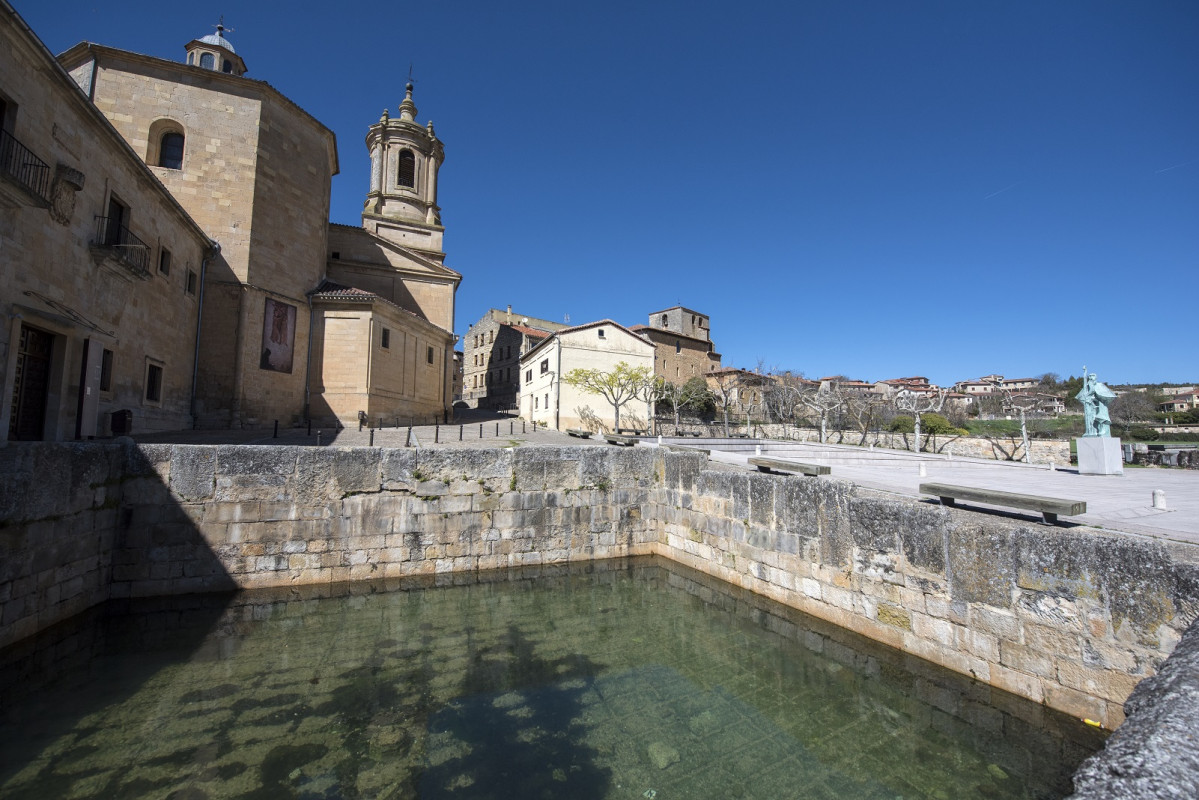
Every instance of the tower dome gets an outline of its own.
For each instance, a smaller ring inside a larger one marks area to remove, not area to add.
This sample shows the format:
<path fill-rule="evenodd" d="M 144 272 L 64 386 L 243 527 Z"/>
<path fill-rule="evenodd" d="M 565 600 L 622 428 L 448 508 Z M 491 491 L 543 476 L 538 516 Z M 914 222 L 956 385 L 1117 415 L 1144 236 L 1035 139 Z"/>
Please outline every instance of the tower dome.
<path fill-rule="evenodd" d="M 413 85 L 410 80 L 405 87 L 405 96 L 399 106 L 399 117 L 393 117 L 385 110 L 380 120 L 369 128 L 366 142 L 372 165 L 371 182 L 363 215 L 366 225 L 397 226 L 412 230 L 415 241 L 439 239 L 441 225 L 440 208 L 437 203 L 437 181 L 438 171 L 444 159 L 444 146 L 435 134 L 431 120 L 424 126 L 416 121 L 417 109 L 413 100 Z M 427 249 L 441 249 L 438 244 Z"/>
<path fill-rule="evenodd" d="M 185 47 L 187 64 L 204 69 L 240 76 L 246 72 L 246 67 L 242 58 L 237 55 L 232 44 L 225 36 L 226 29 L 222 18 L 216 27 L 216 32 L 191 41 Z"/>

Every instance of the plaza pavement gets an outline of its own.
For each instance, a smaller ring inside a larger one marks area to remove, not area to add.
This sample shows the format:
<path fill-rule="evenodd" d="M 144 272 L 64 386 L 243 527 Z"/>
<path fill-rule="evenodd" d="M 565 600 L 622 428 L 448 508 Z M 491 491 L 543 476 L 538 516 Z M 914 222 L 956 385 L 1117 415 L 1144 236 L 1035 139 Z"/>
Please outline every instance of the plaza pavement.
<path fill-rule="evenodd" d="M 1123 476 L 1083 476 L 1071 465 L 1047 466 L 842 445 L 741 439 L 664 439 L 661 443 L 709 449 L 711 461 L 734 468 L 754 469 L 746 463 L 761 448 L 762 455 L 830 466 L 832 476 L 875 490 L 920 498 L 919 483 L 937 482 L 1087 501 L 1087 514 L 1060 519 L 1063 525 L 1086 525 L 1199 546 L 1199 470 L 1125 466 Z M 374 447 L 500 447 L 530 445 L 608 446 L 602 438 L 580 439 L 553 430 L 535 429 L 518 419 L 474 413 L 467 419 L 450 425 L 413 427 L 410 439 L 407 427 L 375 429 Z M 206 444 L 317 445 L 326 446 L 360 447 L 372 445 L 370 430 L 313 427 L 311 434 L 307 428 L 280 428 L 277 438 L 272 429 L 183 431 L 134 437 L 137 441 Z M 958 505 L 1039 522 L 1039 514 L 970 503 Z M 1166 510 L 1152 508 L 1153 490 L 1165 491 Z M 647 436 L 638 446 L 658 446 L 659 439 Z"/>

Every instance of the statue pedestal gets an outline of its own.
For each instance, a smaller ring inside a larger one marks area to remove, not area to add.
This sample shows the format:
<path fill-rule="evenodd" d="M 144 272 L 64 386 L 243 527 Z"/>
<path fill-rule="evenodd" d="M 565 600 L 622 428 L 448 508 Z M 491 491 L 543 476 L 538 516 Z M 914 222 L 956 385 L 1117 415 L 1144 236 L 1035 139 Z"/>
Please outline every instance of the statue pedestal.
<path fill-rule="evenodd" d="M 1115 437 L 1085 436 L 1076 439 L 1079 473 L 1094 475 L 1123 475 L 1123 465 L 1120 439 Z"/>

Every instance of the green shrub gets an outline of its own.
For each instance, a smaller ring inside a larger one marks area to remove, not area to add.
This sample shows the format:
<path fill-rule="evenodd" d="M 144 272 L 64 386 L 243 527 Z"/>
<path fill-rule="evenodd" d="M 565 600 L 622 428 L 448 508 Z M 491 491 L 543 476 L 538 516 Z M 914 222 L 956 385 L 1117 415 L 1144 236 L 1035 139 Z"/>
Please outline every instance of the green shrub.
<path fill-rule="evenodd" d="M 957 434 L 962 430 L 953 425 L 944 415 L 937 413 L 928 413 L 921 416 L 921 432 L 937 435 L 953 435 Z"/>
<path fill-rule="evenodd" d="M 1139 441 L 1155 441 L 1159 439 L 1161 435 L 1158 431 L 1153 428 L 1145 426 L 1132 426 L 1129 431 L 1129 437 Z"/>
<path fill-rule="evenodd" d="M 891 422 L 888 429 L 890 432 L 903 433 L 914 433 L 915 421 L 913 417 L 907 416 L 897 416 Z"/>

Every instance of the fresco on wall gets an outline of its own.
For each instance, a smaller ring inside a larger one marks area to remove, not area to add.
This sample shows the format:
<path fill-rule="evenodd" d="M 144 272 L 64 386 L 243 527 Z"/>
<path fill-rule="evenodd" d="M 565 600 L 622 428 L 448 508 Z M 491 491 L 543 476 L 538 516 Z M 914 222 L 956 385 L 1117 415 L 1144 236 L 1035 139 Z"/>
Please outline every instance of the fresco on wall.
<path fill-rule="evenodd" d="M 292 373 L 296 316 L 296 307 L 267 297 L 265 301 L 260 369 L 289 373 Z"/>

